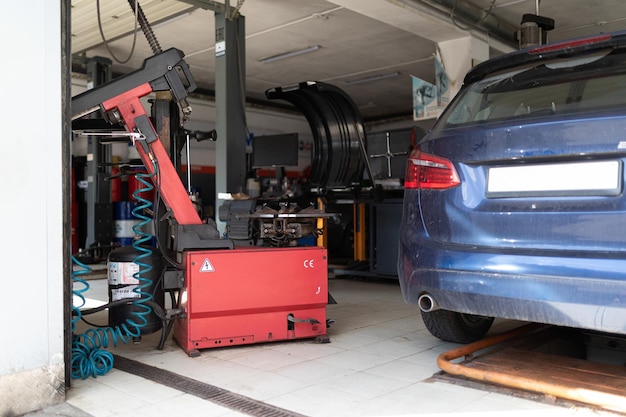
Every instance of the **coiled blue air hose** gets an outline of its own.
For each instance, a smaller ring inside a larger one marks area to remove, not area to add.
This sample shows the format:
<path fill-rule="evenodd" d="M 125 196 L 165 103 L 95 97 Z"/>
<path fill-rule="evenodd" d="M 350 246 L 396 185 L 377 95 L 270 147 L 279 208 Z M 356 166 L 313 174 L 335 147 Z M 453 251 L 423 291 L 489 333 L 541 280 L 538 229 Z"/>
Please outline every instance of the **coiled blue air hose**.
<path fill-rule="evenodd" d="M 72 346 L 71 377 L 85 379 L 105 375 L 113 368 L 113 355 L 105 350 L 111 342 L 115 347 L 120 341 L 126 343 L 141 336 L 141 328 L 148 323 L 147 316 L 152 313 L 152 309 L 148 304 L 153 298 L 152 294 L 144 290 L 153 285 L 152 280 L 142 276 L 152 270 L 152 266 L 140 261 L 152 255 L 152 251 L 148 245 L 144 245 L 152 239 L 152 235 L 145 231 L 146 227 L 152 220 L 144 214 L 144 210 L 151 208 L 152 202 L 144 198 L 140 195 L 150 191 L 154 188 L 147 179 L 155 176 L 157 171 L 156 163 L 154 169 L 152 174 L 137 173 L 136 177 L 143 187 L 136 190 L 132 195 L 138 203 L 133 210 L 133 215 L 141 221 L 133 226 L 133 230 L 138 239 L 134 240 L 132 246 L 139 253 L 133 261 L 140 269 L 132 276 L 140 283 L 132 290 L 141 297 L 133 299 L 132 303 L 135 307 L 131 313 L 131 318 L 127 318 L 125 323 L 114 327 L 92 328 L 79 335 L 74 334 L 76 323 L 82 318 L 80 309 L 85 303 L 84 293 L 89 290 L 89 284 L 80 276 L 90 272 L 91 268 L 79 262 L 76 258 L 72 257 L 74 263 L 83 269 L 73 271 L 73 280 L 80 286 L 72 292 L 80 300 L 80 305 L 72 306 L 73 312 L 72 327 L 73 339 Z"/>

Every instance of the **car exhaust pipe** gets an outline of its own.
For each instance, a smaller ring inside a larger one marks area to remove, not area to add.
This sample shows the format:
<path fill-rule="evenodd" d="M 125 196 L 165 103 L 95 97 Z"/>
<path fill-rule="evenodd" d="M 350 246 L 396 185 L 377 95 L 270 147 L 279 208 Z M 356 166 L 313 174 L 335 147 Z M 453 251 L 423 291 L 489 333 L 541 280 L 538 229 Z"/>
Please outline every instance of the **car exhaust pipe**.
<path fill-rule="evenodd" d="M 429 294 L 425 293 L 418 298 L 418 305 L 420 309 L 424 312 L 431 312 L 439 309 L 440 308 L 438 304 L 434 298 Z"/>

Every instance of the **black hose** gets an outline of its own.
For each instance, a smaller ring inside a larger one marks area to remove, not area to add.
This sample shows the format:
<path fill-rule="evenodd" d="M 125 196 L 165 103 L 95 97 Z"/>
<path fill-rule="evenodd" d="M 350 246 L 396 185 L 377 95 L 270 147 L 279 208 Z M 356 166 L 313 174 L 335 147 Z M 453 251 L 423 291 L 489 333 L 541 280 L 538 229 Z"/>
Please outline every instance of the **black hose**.
<path fill-rule="evenodd" d="M 153 54 L 157 54 L 162 52 L 162 49 L 138 1 L 139 0 L 128 0 L 129 3 L 132 9 L 137 15 L 138 21 L 141 28 L 152 50 Z M 137 7 L 137 10 L 134 8 Z"/>
<path fill-rule="evenodd" d="M 104 304 L 100 306 L 88 309 L 81 310 L 81 315 L 87 315 L 96 313 L 104 310 L 108 308 L 131 303 L 135 298 L 126 298 Z M 77 317 L 78 313 L 73 310 L 72 314 Z"/>
<path fill-rule="evenodd" d="M 311 171 L 308 179 L 312 186 L 321 187 L 353 187 L 355 183 L 360 182 L 364 164 L 368 163 L 366 152 L 361 153 L 364 143 L 365 131 L 363 125 L 362 117 L 353 101 L 344 91 L 332 85 L 319 82 L 302 82 L 298 86 L 278 87 L 266 91 L 266 98 L 271 99 L 283 99 L 293 104 L 305 115 L 312 131 L 314 142 L 311 161 Z M 368 175 L 371 175 L 371 169 L 368 164 Z"/>

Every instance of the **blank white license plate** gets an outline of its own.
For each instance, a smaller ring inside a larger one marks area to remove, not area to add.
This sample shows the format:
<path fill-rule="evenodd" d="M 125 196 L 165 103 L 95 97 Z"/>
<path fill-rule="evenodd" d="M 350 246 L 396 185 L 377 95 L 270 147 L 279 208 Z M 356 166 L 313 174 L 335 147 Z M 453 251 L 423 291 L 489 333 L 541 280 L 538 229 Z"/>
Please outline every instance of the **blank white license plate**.
<path fill-rule="evenodd" d="M 559 196 L 582 195 L 618 195 L 621 191 L 621 161 L 605 161 L 570 163 L 525 165 L 510 167 L 493 167 L 488 169 L 487 188 L 487 197 L 520 196 L 541 196 L 550 195 Z"/>

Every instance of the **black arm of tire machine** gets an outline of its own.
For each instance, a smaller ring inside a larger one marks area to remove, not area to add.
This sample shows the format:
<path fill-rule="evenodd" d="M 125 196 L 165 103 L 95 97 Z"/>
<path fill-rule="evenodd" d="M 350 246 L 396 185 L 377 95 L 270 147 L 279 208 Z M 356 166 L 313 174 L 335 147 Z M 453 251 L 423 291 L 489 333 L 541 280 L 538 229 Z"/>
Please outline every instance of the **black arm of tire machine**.
<path fill-rule="evenodd" d="M 148 82 L 153 91 L 170 91 L 185 115 L 190 114 L 191 109 L 186 100 L 189 93 L 195 90 L 197 86 L 188 66 L 184 60 L 184 53 L 176 48 L 172 48 L 146 59 L 141 68 L 127 75 L 111 81 L 72 98 L 71 111 L 73 120 L 101 109 L 101 104 Z M 113 124 L 120 120 L 108 120 Z"/>
<path fill-rule="evenodd" d="M 71 104 L 72 120 L 79 118 L 96 111 L 101 110 L 107 121 L 112 124 L 122 122 L 128 132 L 139 134 L 139 139 L 133 142 L 149 174 L 156 174 L 158 178 L 153 179 L 166 205 L 170 209 L 177 224 L 174 250 L 181 251 L 187 248 L 205 249 L 212 248 L 230 248 L 234 246 L 231 241 L 221 239 L 216 228 L 203 223 L 191 201 L 184 186 L 139 99 L 155 91 L 170 91 L 173 97 L 180 106 L 185 118 L 190 114 L 191 109 L 187 101 L 188 94 L 197 87 L 187 64 L 183 59 L 184 53 L 174 47 L 146 59 L 143 64 L 142 68 L 74 97 Z"/>

